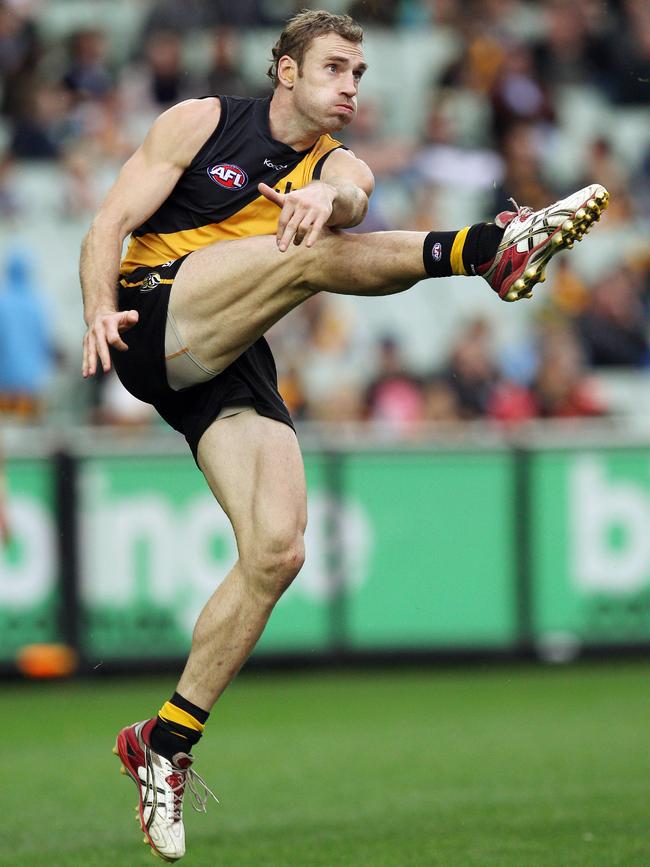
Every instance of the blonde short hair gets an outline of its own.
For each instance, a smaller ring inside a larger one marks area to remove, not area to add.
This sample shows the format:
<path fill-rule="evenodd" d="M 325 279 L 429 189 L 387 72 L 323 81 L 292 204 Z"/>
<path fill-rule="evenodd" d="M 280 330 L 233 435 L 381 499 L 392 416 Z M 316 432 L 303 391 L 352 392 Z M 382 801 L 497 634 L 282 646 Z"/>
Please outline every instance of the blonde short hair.
<path fill-rule="evenodd" d="M 272 63 L 267 73 L 273 82 L 274 89 L 278 85 L 279 81 L 277 73 L 278 63 L 282 56 L 288 55 L 296 62 L 299 72 L 305 54 L 314 38 L 333 32 L 352 43 L 361 43 L 363 39 L 363 28 L 348 15 L 337 15 L 321 10 L 302 10 L 288 21 L 281 33 L 279 38 L 272 50 Z"/>

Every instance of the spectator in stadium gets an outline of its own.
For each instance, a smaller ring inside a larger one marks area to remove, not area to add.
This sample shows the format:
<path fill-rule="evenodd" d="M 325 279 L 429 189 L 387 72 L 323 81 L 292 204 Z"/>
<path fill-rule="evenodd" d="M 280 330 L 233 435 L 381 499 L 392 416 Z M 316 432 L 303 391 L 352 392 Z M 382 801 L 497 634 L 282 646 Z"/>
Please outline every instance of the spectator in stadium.
<path fill-rule="evenodd" d="M 367 101 L 359 108 L 354 127 L 345 130 L 343 137 L 346 146 L 350 147 L 359 158 L 374 166 L 377 174 L 382 177 L 398 176 L 408 168 L 414 152 L 414 145 L 411 139 L 405 135 L 388 134 L 383 130 L 384 111 L 381 105 L 369 97 Z"/>
<path fill-rule="evenodd" d="M 43 411 L 44 393 L 55 355 L 50 324 L 43 302 L 38 293 L 32 270 L 32 257 L 26 249 L 14 248 L 5 261 L 5 280 L 0 286 L 0 410 L 21 420 L 37 420 Z"/>
<path fill-rule="evenodd" d="M 235 3 L 230 0 L 181 0 L 155 0 L 145 20 L 142 31 L 144 38 L 157 30 L 176 32 L 182 35 L 217 27 L 249 28 L 282 23 L 298 9 L 297 4 L 286 0 L 239 0 Z"/>
<path fill-rule="evenodd" d="M 366 24 L 371 24 L 375 26 L 395 26 L 397 19 L 400 5 L 399 0 L 353 0 L 347 10 L 350 15 L 361 23 Z"/>
<path fill-rule="evenodd" d="M 15 118 L 9 146 L 10 154 L 17 159 L 34 160 L 55 160 L 61 157 L 65 146 L 77 133 L 71 114 L 71 94 L 59 84 L 42 84 L 29 94 L 19 116 Z"/>
<path fill-rule="evenodd" d="M 20 204 L 16 193 L 14 181 L 14 160 L 8 150 L 4 154 L 0 154 L 0 220 L 9 222 L 20 215 Z"/>
<path fill-rule="evenodd" d="M 650 363 L 647 328 L 644 316 L 643 297 L 644 289 L 639 274 L 627 267 L 618 267 L 601 278 L 591 290 L 589 304 L 577 321 L 577 329 L 589 364 L 595 367 L 643 367 Z"/>
<path fill-rule="evenodd" d="M 530 390 L 522 384 L 505 379 L 500 379 L 495 385 L 488 402 L 486 417 L 509 427 L 516 425 L 534 418 L 537 413 L 537 406 L 534 398 Z"/>
<path fill-rule="evenodd" d="M 593 383 L 589 378 L 585 368 L 584 357 L 579 343 L 570 327 L 554 322 L 543 332 L 540 350 L 540 361 L 532 389 L 537 415 L 543 418 L 569 418 L 599 416 L 605 414 L 605 407 L 598 397 Z"/>
<path fill-rule="evenodd" d="M 71 34 L 69 48 L 70 57 L 62 78 L 62 83 L 72 94 L 76 102 L 101 100 L 110 93 L 114 86 L 113 75 L 107 63 L 107 48 L 106 35 L 103 31 L 95 29 L 83 29 Z"/>
<path fill-rule="evenodd" d="M 467 91 L 483 99 L 491 92 L 496 83 L 503 61 L 504 47 L 496 37 L 484 31 L 470 33 L 461 44 L 459 55 L 443 70 L 438 83 L 443 93 L 448 93 L 450 99 Z"/>
<path fill-rule="evenodd" d="M 424 378 L 422 385 L 422 421 L 428 425 L 441 426 L 459 423 L 462 419 L 457 393 L 452 387 L 447 377 L 438 373 Z"/>
<path fill-rule="evenodd" d="M 592 170 L 598 172 L 598 176 L 606 179 L 607 187 L 615 197 L 616 201 L 611 214 L 611 223 L 622 223 L 632 220 L 635 215 L 636 205 L 633 198 L 632 181 L 629 167 L 615 155 L 611 140 L 603 135 L 597 135 L 585 150 L 584 159 L 581 169 L 580 178 L 586 178 Z"/>
<path fill-rule="evenodd" d="M 10 118 L 15 118 L 24 112 L 24 102 L 34 88 L 37 80 L 36 68 L 42 52 L 41 44 L 38 35 L 33 12 L 5 0 L 0 0 L 0 113 Z"/>
<path fill-rule="evenodd" d="M 555 113 L 550 95 L 545 82 L 537 78 L 531 49 L 524 43 L 514 43 L 504 47 L 501 64 L 489 96 L 491 101 L 493 129 L 496 140 L 501 143 L 513 125 L 523 122 L 531 124 L 538 133 L 542 133 L 555 123 Z"/>
<path fill-rule="evenodd" d="M 566 259 L 558 262 L 554 271 L 553 280 L 548 290 L 550 303 L 558 311 L 568 317 L 575 317 L 581 314 L 589 303 L 589 288 L 586 282 Z"/>
<path fill-rule="evenodd" d="M 421 381 L 409 371 L 397 338 L 386 336 L 379 341 L 377 348 L 377 371 L 367 388 L 365 396 L 366 417 L 381 434 L 401 438 L 411 435 L 423 418 L 423 390 Z"/>
<path fill-rule="evenodd" d="M 505 167 L 501 182 L 496 184 L 494 206 L 496 210 L 512 207 L 512 199 L 519 203 L 524 202 L 532 208 L 541 208 L 552 194 L 543 178 L 542 161 L 543 142 L 535 125 L 523 120 L 510 125 L 502 141 L 502 152 L 505 162 Z"/>
<path fill-rule="evenodd" d="M 122 77 L 121 89 L 128 111 L 144 116 L 144 122 L 149 123 L 151 118 L 163 110 L 193 94 L 196 83 L 189 76 L 184 66 L 182 53 L 183 45 L 180 34 L 176 31 L 156 29 L 147 38 L 143 54 L 144 60 L 127 69 L 126 73 Z"/>
<path fill-rule="evenodd" d="M 621 105 L 631 105 L 646 106 L 650 104 L 650 6 L 645 2 L 627 2 L 625 6 L 628 18 L 628 26 L 621 31 L 616 48 L 617 63 L 615 67 L 612 90 L 614 101 Z"/>
<path fill-rule="evenodd" d="M 279 377 L 289 395 L 297 404 L 304 419 L 324 421 L 359 419 L 362 414 L 362 389 L 367 366 L 363 362 L 368 350 L 367 329 L 348 299 L 322 293 L 311 298 L 272 328 L 268 336 L 271 347 L 277 353 L 276 362 Z"/>
<path fill-rule="evenodd" d="M 611 39 L 607 38 L 608 29 L 612 27 L 612 21 L 608 19 L 612 12 L 605 3 L 587 5 L 570 3 L 558 0 L 542 4 L 541 13 L 543 18 L 542 35 L 534 44 L 534 55 L 538 81 L 543 81 L 553 89 L 562 86 L 583 86 L 587 84 L 594 86 L 608 86 L 611 79 L 613 61 Z"/>
<path fill-rule="evenodd" d="M 240 52 L 240 41 L 237 31 L 228 27 L 218 27 L 211 34 L 210 52 L 210 61 L 205 77 L 204 91 L 206 95 L 227 93 L 237 96 L 251 95 L 254 89 L 244 78 L 241 71 Z"/>
<path fill-rule="evenodd" d="M 453 120 L 445 110 L 445 105 L 450 94 L 445 94 L 442 103 L 433 104 L 427 117 L 422 144 L 412 159 L 412 172 L 415 177 L 415 186 L 420 187 L 423 181 L 437 186 L 481 192 L 491 191 L 495 183 L 502 180 L 504 168 L 502 158 L 491 148 L 472 148 L 460 145 Z"/>
<path fill-rule="evenodd" d="M 486 319 L 475 319 L 465 326 L 452 346 L 449 363 L 446 373 L 447 379 L 456 394 L 462 417 L 466 419 L 475 419 L 487 416 L 490 401 L 494 390 L 499 380 L 499 372 L 493 355 L 491 327 Z"/>

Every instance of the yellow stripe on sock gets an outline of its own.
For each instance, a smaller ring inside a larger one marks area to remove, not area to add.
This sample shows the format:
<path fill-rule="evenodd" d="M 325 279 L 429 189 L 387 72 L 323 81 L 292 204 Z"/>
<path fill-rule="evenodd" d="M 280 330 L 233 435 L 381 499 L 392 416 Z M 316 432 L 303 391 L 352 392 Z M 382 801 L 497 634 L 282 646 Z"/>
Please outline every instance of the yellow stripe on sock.
<path fill-rule="evenodd" d="M 203 733 L 205 726 L 189 713 L 171 703 L 167 700 L 159 712 L 159 716 L 167 722 L 174 722 L 187 728 Z"/>
<path fill-rule="evenodd" d="M 466 237 L 470 227 L 467 226 L 456 234 L 452 247 L 450 258 L 450 262 L 453 275 L 457 275 L 468 276 L 464 267 L 462 255 Z"/>

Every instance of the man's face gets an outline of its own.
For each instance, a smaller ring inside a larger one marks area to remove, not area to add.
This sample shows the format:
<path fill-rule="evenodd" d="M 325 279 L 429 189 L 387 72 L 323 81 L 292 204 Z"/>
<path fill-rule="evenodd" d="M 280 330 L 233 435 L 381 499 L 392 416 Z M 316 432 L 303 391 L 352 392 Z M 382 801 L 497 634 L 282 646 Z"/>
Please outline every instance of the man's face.
<path fill-rule="evenodd" d="M 336 132 L 352 121 L 356 113 L 358 87 L 366 66 L 363 51 L 360 45 L 346 40 L 334 32 L 313 39 L 305 53 L 299 75 L 294 79 L 293 98 L 297 109 L 324 132 Z"/>

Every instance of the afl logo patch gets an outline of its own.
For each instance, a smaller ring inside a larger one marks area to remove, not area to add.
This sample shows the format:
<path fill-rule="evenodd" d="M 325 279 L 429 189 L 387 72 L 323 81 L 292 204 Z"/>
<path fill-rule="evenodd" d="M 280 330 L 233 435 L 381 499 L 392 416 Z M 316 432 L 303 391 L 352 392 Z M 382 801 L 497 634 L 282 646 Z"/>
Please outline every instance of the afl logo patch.
<path fill-rule="evenodd" d="M 442 248 L 441 243 L 437 242 L 433 246 L 433 250 L 432 250 L 434 261 L 440 261 L 442 257 Z"/>
<path fill-rule="evenodd" d="M 230 164 L 219 164 L 214 166 L 208 167 L 207 171 L 209 176 L 214 182 L 227 189 L 237 190 L 243 188 L 248 182 L 248 177 L 245 171 L 236 165 Z"/>

